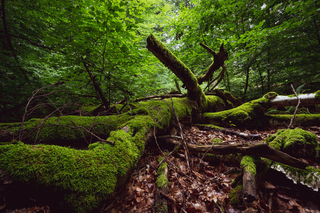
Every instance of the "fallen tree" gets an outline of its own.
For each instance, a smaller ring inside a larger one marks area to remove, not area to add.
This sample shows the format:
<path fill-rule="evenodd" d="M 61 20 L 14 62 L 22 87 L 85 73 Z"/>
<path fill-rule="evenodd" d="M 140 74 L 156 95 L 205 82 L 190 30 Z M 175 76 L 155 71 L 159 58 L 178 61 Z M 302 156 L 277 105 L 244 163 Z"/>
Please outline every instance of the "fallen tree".
<path fill-rule="evenodd" d="M 234 100 L 229 105 L 218 95 L 205 95 L 199 84 L 206 80 L 215 70 L 225 66 L 223 61 L 228 59 L 225 49 L 221 46 L 219 54 L 214 53 L 215 59 L 205 75 L 198 78 L 155 37 L 151 34 L 147 40 L 147 48 L 182 81 L 187 89 L 187 97 L 177 98 L 165 98 L 161 100 L 151 100 L 132 103 L 120 103 L 111 107 L 122 112 L 117 115 L 92 117 L 82 116 L 71 116 L 49 117 L 41 119 L 32 119 L 23 123 L 0 124 L 0 140 L 4 142 L 0 146 L 0 169 L 14 180 L 22 182 L 51 187 L 57 192 L 63 194 L 59 198 L 63 206 L 68 206 L 73 212 L 93 212 L 103 200 L 111 198 L 113 194 L 125 181 L 137 164 L 145 149 L 147 143 L 153 140 L 157 133 L 167 131 L 180 120 L 195 123 L 208 123 L 226 127 L 234 125 L 238 127 L 268 125 L 269 119 L 265 114 L 270 107 L 275 106 L 274 100 L 278 95 L 273 92 L 267 94 L 260 98 L 230 109 Z M 286 150 L 265 143 L 258 145 L 238 145 L 202 147 L 190 144 L 183 148 L 197 152 L 210 152 L 216 154 L 240 153 L 258 158 L 262 157 L 308 171 L 308 164 L 298 159 L 299 157 L 289 155 Z M 244 180 L 255 178 L 251 165 L 256 162 L 242 163 L 244 170 Z M 255 182 L 242 190 L 246 193 L 254 194 Z M 84 151 L 61 146 L 79 146 L 88 146 Z M 308 150 L 318 150 L 318 144 L 308 148 Z M 269 162 L 264 165 L 269 168 L 273 163 Z M 314 98 L 320 96 L 318 91 Z M 175 142 L 176 146 L 180 142 Z"/>

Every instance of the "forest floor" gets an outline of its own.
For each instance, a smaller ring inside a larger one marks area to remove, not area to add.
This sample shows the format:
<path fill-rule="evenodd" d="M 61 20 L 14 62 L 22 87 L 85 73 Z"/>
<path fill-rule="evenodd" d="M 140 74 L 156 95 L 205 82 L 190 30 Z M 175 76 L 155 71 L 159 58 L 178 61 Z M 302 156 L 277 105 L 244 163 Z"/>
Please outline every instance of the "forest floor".
<path fill-rule="evenodd" d="M 193 153 L 191 160 L 191 172 L 187 170 L 187 165 L 184 150 L 180 149 L 178 154 L 174 154 L 170 155 L 169 160 L 180 169 L 174 169 L 169 163 L 169 180 L 170 184 L 168 196 L 167 196 L 169 212 L 186 212 L 190 213 L 197 212 L 241 212 L 244 208 L 243 204 L 236 207 L 231 206 L 228 194 L 232 190 L 231 183 L 241 170 L 239 165 L 227 165 L 222 162 L 213 165 L 204 159 L 202 153 Z M 109 212 L 113 213 L 128 212 L 154 212 L 153 207 L 156 201 L 156 192 L 157 188 L 155 184 L 159 164 L 157 159 L 162 156 L 158 148 L 153 147 L 147 149 L 137 168 L 130 178 L 129 183 L 119 191 L 112 204 L 101 209 L 101 212 Z M 320 212 L 320 194 L 305 186 L 295 184 L 281 173 L 274 171 L 265 177 L 258 188 L 259 199 L 258 204 L 258 212 Z M 250 134 L 259 134 L 262 138 L 258 140 L 246 139 L 236 135 L 227 134 L 222 131 L 210 130 L 202 130 L 195 126 L 184 128 L 185 138 L 193 143 L 202 145 L 211 144 L 212 139 L 219 138 L 223 140 L 224 144 L 245 143 L 255 144 L 261 142 L 270 134 L 274 134 L 278 129 L 261 131 L 253 130 L 255 131 L 232 129 L 232 130 Z M 309 127 L 303 129 L 313 132 L 320 142 L 320 127 Z"/>
<path fill-rule="evenodd" d="M 169 183 L 170 181 L 169 193 L 165 196 L 168 202 L 169 212 L 186 212 L 190 213 L 197 212 L 240 212 L 244 209 L 244 205 L 240 205 L 233 207 L 230 202 L 229 193 L 232 189 L 231 182 L 241 171 L 239 165 L 226 164 L 221 162 L 214 164 L 209 162 L 203 157 L 204 153 L 191 153 L 191 171 L 188 170 L 187 163 L 183 149 L 179 149 L 179 152 L 172 154 L 167 159 L 177 167 L 175 168 L 168 163 L 169 171 Z M 123 213 L 136 212 L 154 212 L 154 207 L 156 200 L 156 194 L 157 188 L 155 183 L 157 175 L 157 170 L 159 165 L 158 158 L 162 156 L 161 152 L 154 144 L 150 144 L 147 148 L 136 169 L 131 175 L 126 185 L 119 190 L 114 197 L 113 202 L 101 206 L 99 212 Z M 265 176 L 258 187 L 258 192 L 259 198 L 257 207 L 259 212 L 320 212 L 320 193 L 300 184 L 295 184 L 281 173 L 274 170 Z M 262 141 L 270 134 L 276 133 L 277 129 L 272 129 L 261 131 L 253 130 L 255 131 L 232 129 L 232 130 L 250 134 L 258 134 L 262 137 L 258 140 L 245 138 L 222 131 L 212 130 L 202 130 L 195 126 L 183 127 L 185 139 L 192 143 L 204 145 L 210 145 L 213 138 L 219 138 L 225 142 L 222 144 L 247 143 L 254 144 Z M 47 213 L 52 212 L 50 206 L 34 206 L 21 209 L 3 209 L 0 212 L 11 213 Z M 313 132 L 320 142 L 320 127 L 313 127 L 301 128 Z M 320 165 L 315 164 L 319 169 Z"/>

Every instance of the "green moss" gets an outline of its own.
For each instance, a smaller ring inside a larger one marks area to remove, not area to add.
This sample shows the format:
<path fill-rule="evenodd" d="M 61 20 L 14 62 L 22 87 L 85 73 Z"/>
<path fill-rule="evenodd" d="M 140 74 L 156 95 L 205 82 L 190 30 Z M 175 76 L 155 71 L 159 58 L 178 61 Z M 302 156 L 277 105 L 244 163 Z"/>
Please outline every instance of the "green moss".
<path fill-rule="evenodd" d="M 263 98 L 272 99 L 276 97 L 277 96 L 279 95 L 275 92 L 270 92 L 266 94 L 263 96 Z"/>
<path fill-rule="evenodd" d="M 214 140 L 213 138 L 211 142 L 214 144 L 219 144 L 224 142 L 222 139 L 218 138 L 214 138 Z"/>
<path fill-rule="evenodd" d="M 308 126 L 317 125 L 320 123 L 320 114 L 296 114 L 294 121 L 294 125 L 304 126 Z M 278 125 L 282 125 L 285 123 L 290 123 L 291 119 L 292 119 L 292 115 L 268 115 L 268 119 L 270 120 L 270 125 L 276 126 Z"/>
<path fill-rule="evenodd" d="M 278 130 L 276 134 L 268 136 L 265 141 L 272 147 L 278 150 L 283 151 L 289 154 L 299 158 L 307 157 L 315 159 L 319 149 L 319 144 L 318 144 L 316 136 L 312 133 L 308 131 L 303 130 L 299 128 L 294 128 L 296 129 L 282 129 Z"/>
<path fill-rule="evenodd" d="M 72 141 L 83 140 L 84 138 L 88 139 L 93 136 L 85 130 L 91 130 L 96 135 L 105 137 L 109 136 L 110 132 L 122 127 L 124 123 L 133 119 L 137 119 L 135 126 L 141 121 L 141 115 L 146 115 L 148 121 L 155 119 L 157 122 L 157 127 L 161 128 L 164 126 L 169 126 L 173 115 L 171 99 L 167 99 L 159 101 L 152 100 L 135 104 L 135 109 L 126 113 L 118 115 L 93 117 L 85 116 L 70 116 L 52 117 L 45 120 L 41 119 L 32 119 L 24 123 L 23 130 L 23 137 L 25 142 L 32 143 L 36 140 L 43 143 L 50 144 L 60 141 Z M 192 105 L 187 98 L 173 98 L 175 110 L 179 118 L 180 119 L 191 114 Z M 7 124 L 0 124 L 0 129 L 7 131 L 17 136 L 19 133 L 20 123 L 9 123 Z"/>
<path fill-rule="evenodd" d="M 236 207 L 241 204 L 241 200 L 243 187 L 242 185 L 238 185 L 238 186 L 231 190 L 229 194 L 229 196 L 230 202 L 232 206 Z"/>
<path fill-rule="evenodd" d="M 315 92 L 315 98 L 319 100 L 320 98 L 320 90 L 319 90 Z"/>
<path fill-rule="evenodd" d="M 167 206 L 165 202 L 160 202 L 162 203 L 157 203 L 154 207 L 155 210 L 156 208 L 155 212 L 168 212 Z"/>
<path fill-rule="evenodd" d="M 241 105 L 241 106 L 228 110 L 218 112 L 210 113 L 204 113 L 203 116 L 204 122 L 213 124 L 218 125 L 223 125 L 228 126 L 231 124 L 238 126 L 263 126 L 265 120 L 264 116 L 264 112 L 269 108 L 270 104 L 270 99 L 264 97 Z"/>
<path fill-rule="evenodd" d="M 95 110 L 97 108 L 101 106 L 99 105 L 97 106 L 82 106 L 81 109 L 82 110 L 85 112 L 91 112 Z"/>
<path fill-rule="evenodd" d="M 157 173 L 157 178 L 156 183 L 157 187 L 161 188 L 162 187 L 167 188 L 165 189 L 169 189 L 170 183 L 167 178 L 165 172 L 167 169 L 167 163 L 165 163 L 161 161 L 164 159 L 164 157 L 160 157 L 159 159 L 158 157 L 158 161 L 159 163 L 162 162 L 160 165 L 159 165 Z"/>
<path fill-rule="evenodd" d="M 97 142 L 89 145 L 88 150 L 77 150 L 69 148 L 52 145 L 27 145 L 21 142 L 17 142 L 10 144 L 0 145 L 0 168 L 10 175 L 14 180 L 26 183 L 34 181 L 38 184 L 55 188 L 55 190 L 63 192 L 64 196 L 60 198 L 76 212 L 88 212 L 92 211 L 115 190 L 116 186 L 125 178 L 129 170 L 134 168 L 145 148 L 146 133 L 151 130 L 156 122 L 157 128 L 162 128 L 170 125 L 173 115 L 171 98 L 159 101 L 152 100 L 135 104 L 133 110 L 119 115 L 94 117 L 74 116 L 63 116 L 58 118 L 54 117 L 48 119 L 43 122 L 43 119 L 33 119 L 24 123 L 24 134 L 29 140 L 33 140 L 36 136 L 38 130 L 36 127 L 41 125 L 38 136 L 38 140 L 42 140 L 42 142 L 79 139 L 85 136 L 91 137 L 86 131 L 77 127 L 83 127 L 87 129 L 93 128 L 95 134 L 99 135 L 103 134 L 109 136 L 107 140 L 116 143 L 113 145 L 107 142 Z M 173 98 L 175 111 L 180 120 L 190 114 L 193 106 L 191 102 L 186 98 L 181 99 Z M 16 133 L 19 131 L 20 123 L 1 124 L 0 129 Z M 168 186 L 168 182 L 160 176 L 158 184 Z"/>
<path fill-rule="evenodd" d="M 247 172 L 253 173 L 251 174 L 255 175 L 257 174 L 257 166 L 256 166 L 259 162 L 259 158 L 251 156 L 246 155 L 246 156 L 243 157 L 240 164 L 242 168 L 243 167 Z"/>
<path fill-rule="evenodd" d="M 197 126 L 204 127 L 208 127 L 214 129 L 223 129 L 223 127 L 221 127 L 211 124 L 194 124 Z"/>
<path fill-rule="evenodd" d="M 207 104 L 206 108 L 203 108 L 207 111 L 220 111 L 225 109 L 226 107 L 225 103 L 224 102 L 220 97 L 211 95 L 206 96 L 207 98 Z"/>
<path fill-rule="evenodd" d="M 85 138 L 89 138 L 93 136 L 84 129 L 91 130 L 94 134 L 99 135 L 108 136 L 110 132 L 117 129 L 120 125 L 126 121 L 135 118 L 127 114 L 121 114 L 123 115 L 107 116 L 92 117 L 84 116 L 70 116 L 52 117 L 45 120 L 43 119 L 32 119 L 24 123 L 22 134 L 25 141 L 32 142 L 37 139 L 37 141 L 41 141 L 43 143 L 53 143 L 60 140 L 76 141 Z M 16 123 L 16 125 L 12 125 L 8 128 L 6 130 L 17 136 L 19 133 L 20 123 Z"/>
<path fill-rule="evenodd" d="M 25 183 L 35 180 L 37 184 L 53 187 L 58 191 L 64 191 L 65 195 L 62 199 L 76 212 L 87 212 L 91 211 L 98 206 L 100 202 L 113 192 L 117 182 L 117 177 L 121 174 L 125 172 L 125 169 L 130 169 L 134 166 L 133 161 L 138 159 L 131 159 L 132 150 L 128 149 L 123 149 L 125 142 L 120 142 L 113 147 L 93 150 L 78 150 L 52 145 L 28 145 L 21 143 L 14 145 L 4 145 L 0 146 L 0 168 L 12 177 L 13 180 Z M 121 162 L 119 166 L 112 161 Z M 119 153 L 117 156 L 115 153 Z"/>
<path fill-rule="evenodd" d="M 25 182 L 36 179 L 37 183 L 47 186 L 53 186 L 58 190 L 67 190 L 66 194 L 63 199 L 75 212 L 86 212 L 91 211 L 98 206 L 101 201 L 109 196 L 114 190 L 120 177 L 124 177 L 129 169 L 133 169 L 144 150 L 145 138 L 146 132 L 152 127 L 154 122 L 150 116 L 144 116 L 140 115 L 130 120 L 121 125 L 128 127 L 129 131 L 127 132 L 121 129 L 110 133 L 109 141 L 115 141 L 115 146 L 105 142 L 99 142 L 89 145 L 89 150 L 78 150 L 51 145 L 26 145 L 22 143 L 15 145 L 4 145 L 0 146 L 0 168 L 6 170 L 7 174 L 11 175 L 14 180 Z"/>

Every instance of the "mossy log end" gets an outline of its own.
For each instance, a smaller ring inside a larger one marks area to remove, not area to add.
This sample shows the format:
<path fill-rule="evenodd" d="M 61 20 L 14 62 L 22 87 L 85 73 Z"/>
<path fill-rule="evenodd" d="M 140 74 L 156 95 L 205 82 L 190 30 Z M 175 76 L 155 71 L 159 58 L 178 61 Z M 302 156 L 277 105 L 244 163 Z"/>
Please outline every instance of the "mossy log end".
<path fill-rule="evenodd" d="M 243 170 L 242 182 L 243 186 L 243 199 L 244 203 L 247 207 L 247 208 L 251 206 L 253 202 L 257 200 L 258 199 L 257 190 L 256 178 L 257 174 L 257 165 L 259 165 L 259 162 L 260 158 L 255 157 L 247 155 L 246 155 L 242 158 L 241 162 L 241 166 Z"/>

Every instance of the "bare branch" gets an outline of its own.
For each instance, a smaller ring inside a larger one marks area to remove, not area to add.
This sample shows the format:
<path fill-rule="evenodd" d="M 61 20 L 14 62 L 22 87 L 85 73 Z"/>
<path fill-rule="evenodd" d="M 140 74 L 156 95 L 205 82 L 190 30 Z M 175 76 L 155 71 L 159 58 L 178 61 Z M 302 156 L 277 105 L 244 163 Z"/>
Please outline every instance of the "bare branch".
<path fill-rule="evenodd" d="M 293 128 L 293 122 L 299 106 L 301 102 L 299 97 L 296 92 L 292 84 L 291 85 L 292 89 L 296 96 L 298 100 L 298 103 L 295 109 L 293 117 L 292 117 L 289 125 L 288 128 L 289 129 Z"/>

